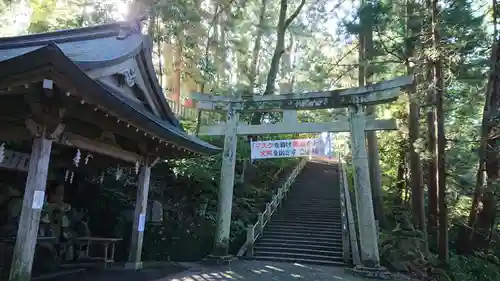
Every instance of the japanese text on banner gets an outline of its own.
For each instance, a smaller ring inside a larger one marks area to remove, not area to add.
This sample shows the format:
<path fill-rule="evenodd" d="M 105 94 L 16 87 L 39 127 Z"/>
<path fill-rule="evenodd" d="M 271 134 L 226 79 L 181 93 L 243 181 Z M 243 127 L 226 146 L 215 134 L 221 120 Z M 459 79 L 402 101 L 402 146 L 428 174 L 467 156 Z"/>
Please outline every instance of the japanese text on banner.
<path fill-rule="evenodd" d="M 257 159 L 283 158 L 288 157 L 304 157 L 320 155 L 325 155 L 325 142 L 320 139 L 298 139 L 294 140 L 282 140 L 260 141 L 252 142 L 251 147 L 251 159 Z"/>

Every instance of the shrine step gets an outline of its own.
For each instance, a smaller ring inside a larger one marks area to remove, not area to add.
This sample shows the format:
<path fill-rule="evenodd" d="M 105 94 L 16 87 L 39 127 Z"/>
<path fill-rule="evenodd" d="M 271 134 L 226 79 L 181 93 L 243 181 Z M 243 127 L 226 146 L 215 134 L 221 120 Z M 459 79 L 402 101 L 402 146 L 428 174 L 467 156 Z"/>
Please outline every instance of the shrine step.
<path fill-rule="evenodd" d="M 282 256 L 260 255 L 259 255 L 254 258 L 257 260 L 272 261 L 283 262 L 311 264 L 323 265 L 334 266 L 344 266 L 346 262 L 337 259 L 333 260 L 323 259 L 319 259 L 312 257 Z"/>
<path fill-rule="evenodd" d="M 254 248 L 254 259 L 318 264 L 327 265 L 344 265 L 341 212 L 340 191 L 338 184 L 338 166 L 324 163 L 308 162 L 292 186 L 283 205 L 271 219 L 264 229 L 263 233 L 256 242 Z"/>

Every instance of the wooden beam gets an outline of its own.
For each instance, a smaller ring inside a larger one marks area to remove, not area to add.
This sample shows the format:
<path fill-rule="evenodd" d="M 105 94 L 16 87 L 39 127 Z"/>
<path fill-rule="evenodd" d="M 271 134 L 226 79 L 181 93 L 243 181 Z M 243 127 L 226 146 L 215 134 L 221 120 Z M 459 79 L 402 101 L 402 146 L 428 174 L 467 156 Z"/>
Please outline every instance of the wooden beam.
<path fill-rule="evenodd" d="M 54 136 L 54 143 L 77 148 L 91 152 L 104 155 L 130 163 L 136 163 L 141 157 L 137 154 L 118 147 L 69 132 L 62 132 L 63 126 L 58 126 L 55 131 L 50 134 Z M 0 130 L 0 140 L 5 141 L 20 141 L 32 139 L 32 134 L 30 134 L 30 130 L 25 127 L 17 126 L 8 126 L 3 129 L 5 130 Z M 38 128 L 31 128 L 34 133 L 38 130 Z M 36 123 L 29 125 L 33 127 L 36 127 Z M 62 136 L 57 137 L 57 133 Z"/>
<path fill-rule="evenodd" d="M 61 138 L 56 142 L 63 145 L 70 146 L 81 149 L 100 154 L 105 155 L 131 163 L 135 163 L 141 159 L 139 155 L 122 149 L 117 147 L 94 140 L 85 137 L 70 133 L 63 133 Z"/>
<path fill-rule="evenodd" d="M 75 119 L 83 121 L 97 126 L 104 131 L 116 134 L 134 141 L 142 141 L 146 140 L 150 142 L 151 138 L 144 138 L 144 131 L 137 132 L 135 128 L 129 125 L 127 126 L 127 121 L 122 122 L 118 123 L 114 117 L 105 117 L 105 113 L 101 111 L 96 111 L 92 110 L 88 107 L 80 106 L 75 106 L 66 112 L 66 117 Z"/>
<path fill-rule="evenodd" d="M 359 104 L 370 105 L 391 102 L 396 100 L 400 94 L 400 88 L 409 85 L 413 83 L 413 76 L 403 76 L 395 79 L 360 87 L 327 91 L 261 96 L 257 95 L 238 98 L 232 98 L 221 96 L 215 96 L 208 94 L 192 93 L 190 97 L 197 101 L 197 108 L 204 110 L 217 111 L 227 111 L 229 102 L 233 104 L 233 108 L 239 111 L 281 111 L 287 109 L 299 109 L 303 110 L 333 108 L 345 107 L 354 104 Z"/>
<path fill-rule="evenodd" d="M 271 124 L 253 125 L 239 124 L 237 128 L 237 135 L 253 135 L 274 134 L 297 133 L 310 133 L 333 132 L 350 132 L 349 121 L 343 120 L 341 121 L 317 123 L 306 123 L 284 124 Z M 397 123 L 395 119 L 380 120 L 368 119 L 366 122 L 366 131 L 389 130 L 397 130 Z M 199 135 L 214 136 L 218 136 L 225 135 L 226 124 L 217 124 L 219 125 L 205 126 L 200 127 Z"/>

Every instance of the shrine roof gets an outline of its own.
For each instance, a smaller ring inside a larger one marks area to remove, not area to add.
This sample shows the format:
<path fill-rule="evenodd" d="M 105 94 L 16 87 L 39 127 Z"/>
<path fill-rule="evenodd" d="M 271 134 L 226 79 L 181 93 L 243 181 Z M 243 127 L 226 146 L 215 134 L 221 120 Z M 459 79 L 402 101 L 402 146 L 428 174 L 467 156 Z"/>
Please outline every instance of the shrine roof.
<path fill-rule="evenodd" d="M 16 57 L 43 47 L 54 42 L 58 46 L 65 55 L 81 68 L 86 70 L 90 69 L 103 67 L 109 64 L 113 64 L 136 55 L 142 50 L 142 46 L 144 39 L 142 34 L 138 32 L 131 32 L 125 38 L 117 39 L 117 35 L 123 30 L 123 25 L 128 23 L 115 23 L 83 28 L 65 30 L 14 37 L 10 37 L 0 38 L 0 61 L 2 61 Z"/>
<path fill-rule="evenodd" d="M 207 154 L 215 154 L 221 150 L 214 146 L 186 133 L 173 113 L 166 100 L 155 74 L 150 53 L 151 40 L 133 28 L 130 22 L 122 22 L 91 27 L 59 31 L 8 38 L 0 38 L 0 82 L 4 79 L 27 72 L 48 67 L 68 79 L 87 100 L 105 109 L 118 118 L 128 121 L 132 124 L 167 142 L 173 143 L 193 152 Z M 86 71 L 117 64 L 134 57 L 146 66 L 140 71 L 146 75 L 147 86 L 153 94 L 162 111 L 159 117 L 142 104 L 126 98 L 114 89 L 89 76 Z"/>

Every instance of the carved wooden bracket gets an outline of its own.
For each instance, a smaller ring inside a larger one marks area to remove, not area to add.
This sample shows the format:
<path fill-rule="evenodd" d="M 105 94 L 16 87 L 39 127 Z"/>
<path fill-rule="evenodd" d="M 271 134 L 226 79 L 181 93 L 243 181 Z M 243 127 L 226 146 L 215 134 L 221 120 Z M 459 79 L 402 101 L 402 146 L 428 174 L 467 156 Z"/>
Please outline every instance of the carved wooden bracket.
<path fill-rule="evenodd" d="M 43 137 L 45 138 L 54 140 L 59 138 L 64 130 L 65 129 L 65 125 L 61 123 L 56 126 L 52 129 L 49 127 L 39 124 L 32 119 L 28 117 L 25 121 L 26 128 L 28 129 L 33 136 L 38 137 Z"/>
<path fill-rule="evenodd" d="M 134 68 L 127 68 L 122 70 L 117 74 L 120 74 L 123 78 L 125 80 L 123 80 L 128 86 L 129 87 L 133 87 L 136 83 L 136 72 Z"/>

